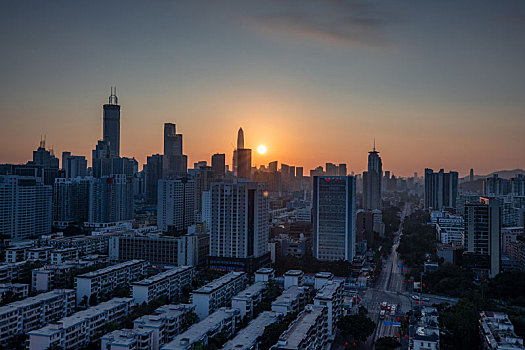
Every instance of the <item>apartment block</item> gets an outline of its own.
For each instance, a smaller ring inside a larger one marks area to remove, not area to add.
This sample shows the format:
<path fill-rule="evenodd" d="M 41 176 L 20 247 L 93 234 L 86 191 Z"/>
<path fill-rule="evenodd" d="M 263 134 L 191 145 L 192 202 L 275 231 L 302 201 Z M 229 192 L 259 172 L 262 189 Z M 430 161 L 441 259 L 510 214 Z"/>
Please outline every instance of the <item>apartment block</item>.
<path fill-rule="evenodd" d="M 91 342 L 97 339 L 97 335 L 102 331 L 104 326 L 110 322 L 117 322 L 127 316 L 134 305 L 132 298 L 115 298 L 110 300 L 76 313 L 68 317 L 63 318 L 57 322 L 49 324 L 42 328 L 34 330 L 28 333 L 29 337 L 29 350 L 44 350 L 52 347 L 56 347 L 62 349 L 78 349 L 86 346 Z"/>
<path fill-rule="evenodd" d="M 282 315 L 271 311 L 265 311 L 261 313 L 244 328 L 238 332 L 234 338 L 230 340 L 223 346 L 222 350 L 257 350 L 263 334 L 266 327 L 281 320 Z"/>
<path fill-rule="evenodd" d="M 62 248 L 60 249 L 56 249 L 51 251 L 50 254 L 50 260 L 51 264 L 59 264 L 65 262 L 69 260 L 77 260 L 78 258 L 79 251 L 75 248 Z"/>
<path fill-rule="evenodd" d="M 480 313 L 479 325 L 481 341 L 482 341 L 482 349 L 524 349 L 524 343 L 522 338 L 516 335 L 513 324 L 510 321 L 506 313 L 485 311 Z"/>
<path fill-rule="evenodd" d="M 337 281 L 329 280 L 317 294 L 314 299 L 314 305 L 326 307 L 327 308 L 328 326 L 328 335 L 330 339 L 334 339 L 336 334 L 336 324 L 343 315 L 344 289 L 343 283 Z"/>
<path fill-rule="evenodd" d="M 75 294 L 73 290 L 55 290 L 50 292 L 40 294 L 0 307 L 0 344 L 2 344 L 11 337 L 39 328 L 46 324 L 67 316 L 73 312 Z"/>
<path fill-rule="evenodd" d="M 131 282 L 138 280 L 144 273 L 144 269 L 146 265 L 146 261 L 142 260 L 132 260 L 104 268 L 75 277 L 76 293 L 76 301 L 78 305 L 84 297 L 88 298 L 93 294 L 104 294 L 111 293 L 114 289 L 129 286 Z"/>
<path fill-rule="evenodd" d="M 295 313 L 299 312 L 305 308 L 307 301 L 307 287 L 292 286 L 286 290 L 272 302 L 272 306 L 271 310 L 278 313 L 285 315 L 291 313 Z"/>
<path fill-rule="evenodd" d="M 148 303 L 162 295 L 166 295 L 171 299 L 175 297 L 180 297 L 184 287 L 191 287 L 195 272 L 194 266 L 181 266 L 160 273 L 137 282 L 132 283 L 132 295 L 136 304 Z"/>
<path fill-rule="evenodd" d="M 18 283 L 0 283 L 0 302 L 3 298 L 5 293 L 12 293 L 14 297 L 21 299 L 28 297 L 29 291 L 29 286 L 28 284 Z"/>
<path fill-rule="evenodd" d="M 189 329 L 175 337 L 175 339 L 161 347 L 161 350 L 186 350 L 191 349 L 194 344 L 201 342 L 202 346 L 206 346 L 209 338 L 219 334 L 224 334 L 230 337 L 236 333 L 238 325 L 240 321 L 240 315 L 239 310 L 225 307 L 221 307 L 210 315 L 198 323 L 193 325 Z"/>
<path fill-rule="evenodd" d="M 272 349 L 300 350 L 323 350 L 328 348 L 328 325 L 327 308 L 325 307 L 313 305 L 307 305 L 304 311 L 300 313 L 295 321 L 291 323 L 289 327 L 280 337 L 276 345 L 273 346 Z"/>
<path fill-rule="evenodd" d="M 100 350 L 153 350 L 154 348 L 153 330 L 142 329 L 132 329 L 116 330 L 105 335 L 100 338 L 101 342 Z"/>
<path fill-rule="evenodd" d="M 230 305 L 232 297 L 237 294 L 245 288 L 247 281 L 247 275 L 243 272 L 231 272 L 216 279 L 202 287 L 192 292 L 193 305 L 196 305 L 196 313 L 201 320 L 208 316 L 208 315 L 221 307 Z"/>
<path fill-rule="evenodd" d="M 10 283 L 10 282 L 18 280 L 25 264 L 26 264 L 26 261 L 20 261 L 20 262 L 1 264 L 0 265 L 0 283 Z"/>
<path fill-rule="evenodd" d="M 408 350 L 437 350 L 440 348 L 439 315 L 437 309 L 432 307 L 423 307 L 419 306 L 414 309 L 413 316 L 410 321 L 409 330 L 409 339 Z"/>
<path fill-rule="evenodd" d="M 240 310 L 241 318 L 248 316 L 250 320 L 253 316 L 254 308 L 262 301 L 264 294 L 266 290 L 266 284 L 263 282 L 257 282 L 252 285 L 248 287 L 233 297 L 231 302 L 232 308 L 236 308 Z"/>

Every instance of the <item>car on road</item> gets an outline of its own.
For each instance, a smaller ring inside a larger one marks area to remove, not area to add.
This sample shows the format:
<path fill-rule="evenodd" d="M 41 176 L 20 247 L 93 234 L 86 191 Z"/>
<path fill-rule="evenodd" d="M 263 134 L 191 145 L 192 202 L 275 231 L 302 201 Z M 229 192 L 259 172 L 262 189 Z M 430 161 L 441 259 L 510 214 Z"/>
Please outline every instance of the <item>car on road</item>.
<path fill-rule="evenodd" d="M 381 310 L 379 317 L 380 319 L 384 319 L 385 317 L 386 312 L 385 310 Z"/>
<path fill-rule="evenodd" d="M 392 313 L 395 313 L 397 308 L 396 305 L 392 305 L 391 310 Z"/>
<path fill-rule="evenodd" d="M 421 299 L 424 301 L 427 302 L 431 301 L 430 300 L 430 298 L 426 297 L 425 297 Z"/>
<path fill-rule="evenodd" d="M 386 310 L 388 306 L 387 302 L 385 300 L 383 303 L 382 301 L 381 308 L 382 310 Z"/>
<path fill-rule="evenodd" d="M 419 300 L 420 299 L 418 295 L 413 295 L 411 296 L 413 300 Z"/>

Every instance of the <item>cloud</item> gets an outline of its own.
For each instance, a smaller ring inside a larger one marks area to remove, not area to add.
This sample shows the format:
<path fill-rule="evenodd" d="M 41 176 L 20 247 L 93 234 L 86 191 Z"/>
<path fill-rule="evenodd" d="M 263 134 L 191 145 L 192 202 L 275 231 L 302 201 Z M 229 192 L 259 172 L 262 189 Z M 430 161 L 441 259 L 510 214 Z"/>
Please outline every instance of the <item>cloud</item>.
<path fill-rule="evenodd" d="M 301 38 L 318 42 L 343 46 L 353 46 L 357 45 L 372 46 L 386 46 L 391 41 L 387 34 L 387 26 L 395 21 L 382 18 L 369 6 L 359 2 L 338 0 L 329 0 L 327 1 L 317 1 L 314 7 L 315 11 L 310 7 L 308 12 L 299 12 L 294 9 L 303 7 L 298 6 L 279 12 L 250 16 L 247 20 L 250 26 L 261 32 L 283 37 Z"/>

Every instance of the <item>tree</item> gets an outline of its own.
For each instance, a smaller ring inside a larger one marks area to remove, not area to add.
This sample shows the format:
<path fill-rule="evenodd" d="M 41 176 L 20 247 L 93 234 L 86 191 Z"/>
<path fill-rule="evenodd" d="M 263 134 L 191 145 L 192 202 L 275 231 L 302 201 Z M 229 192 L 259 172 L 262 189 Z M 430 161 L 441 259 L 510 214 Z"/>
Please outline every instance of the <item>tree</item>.
<path fill-rule="evenodd" d="M 337 327 L 343 334 L 347 336 L 351 336 L 355 341 L 364 341 L 374 332 L 376 325 L 369 317 L 362 313 L 358 313 L 357 315 L 348 315 L 341 318 L 337 323 Z"/>
<path fill-rule="evenodd" d="M 87 295 L 84 295 L 84 296 L 80 302 L 79 305 L 80 306 L 87 308 L 89 301 L 89 297 L 88 299 Z"/>
<path fill-rule="evenodd" d="M 457 349 L 477 349 L 479 345 L 478 324 L 478 319 L 479 315 L 475 305 L 469 299 L 460 299 L 456 304 L 440 312 L 440 322 L 445 330 L 445 334 L 443 337 L 443 344 L 444 348 Z"/>
<path fill-rule="evenodd" d="M 392 337 L 382 337 L 378 339 L 377 339 L 375 343 L 375 349 L 378 350 L 393 350 L 398 348 L 401 347 L 400 341 L 399 343 L 396 338 Z"/>
<path fill-rule="evenodd" d="M 98 300 L 97 294 L 93 293 L 89 298 L 89 304 L 90 306 L 94 306 L 98 304 L 99 301 Z"/>

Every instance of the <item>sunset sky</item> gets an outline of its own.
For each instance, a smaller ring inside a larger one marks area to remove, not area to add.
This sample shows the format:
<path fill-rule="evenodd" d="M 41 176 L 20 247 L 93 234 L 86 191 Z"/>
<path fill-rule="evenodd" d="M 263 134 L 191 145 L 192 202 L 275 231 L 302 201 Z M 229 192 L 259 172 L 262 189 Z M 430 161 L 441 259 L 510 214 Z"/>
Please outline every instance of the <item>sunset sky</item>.
<path fill-rule="evenodd" d="M 121 110 L 121 154 L 145 162 L 146 156 L 162 152 L 163 122 L 173 122 L 184 136 L 184 151 L 189 157 L 189 163 L 209 159 L 213 153 L 226 153 L 229 164 L 239 126 L 244 128 L 246 146 L 253 148 L 255 165 L 265 164 L 273 160 L 310 169 L 326 162 L 347 163 L 350 171 L 363 172 L 374 138 L 383 159 L 383 168 L 404 176 L 423 171 L 425 167 L 458 171 L 464 176 L 472 166 L 478 175 L 505 169 L 525 168 L 525 1 L 346 1 L 342 0 L 222 1 L 15 1 L 3 2 L 0 14 L 0 163 L 29 161 L 43 133 L 58 157 L 64 150 L 91 158 L 91 151 L 102 136 L 102 104 L 107 103 L 110 87 L 116 84 Z M 255 153 L 258 144 L 266 144 L 268 151 L 264 156 Z"/>

